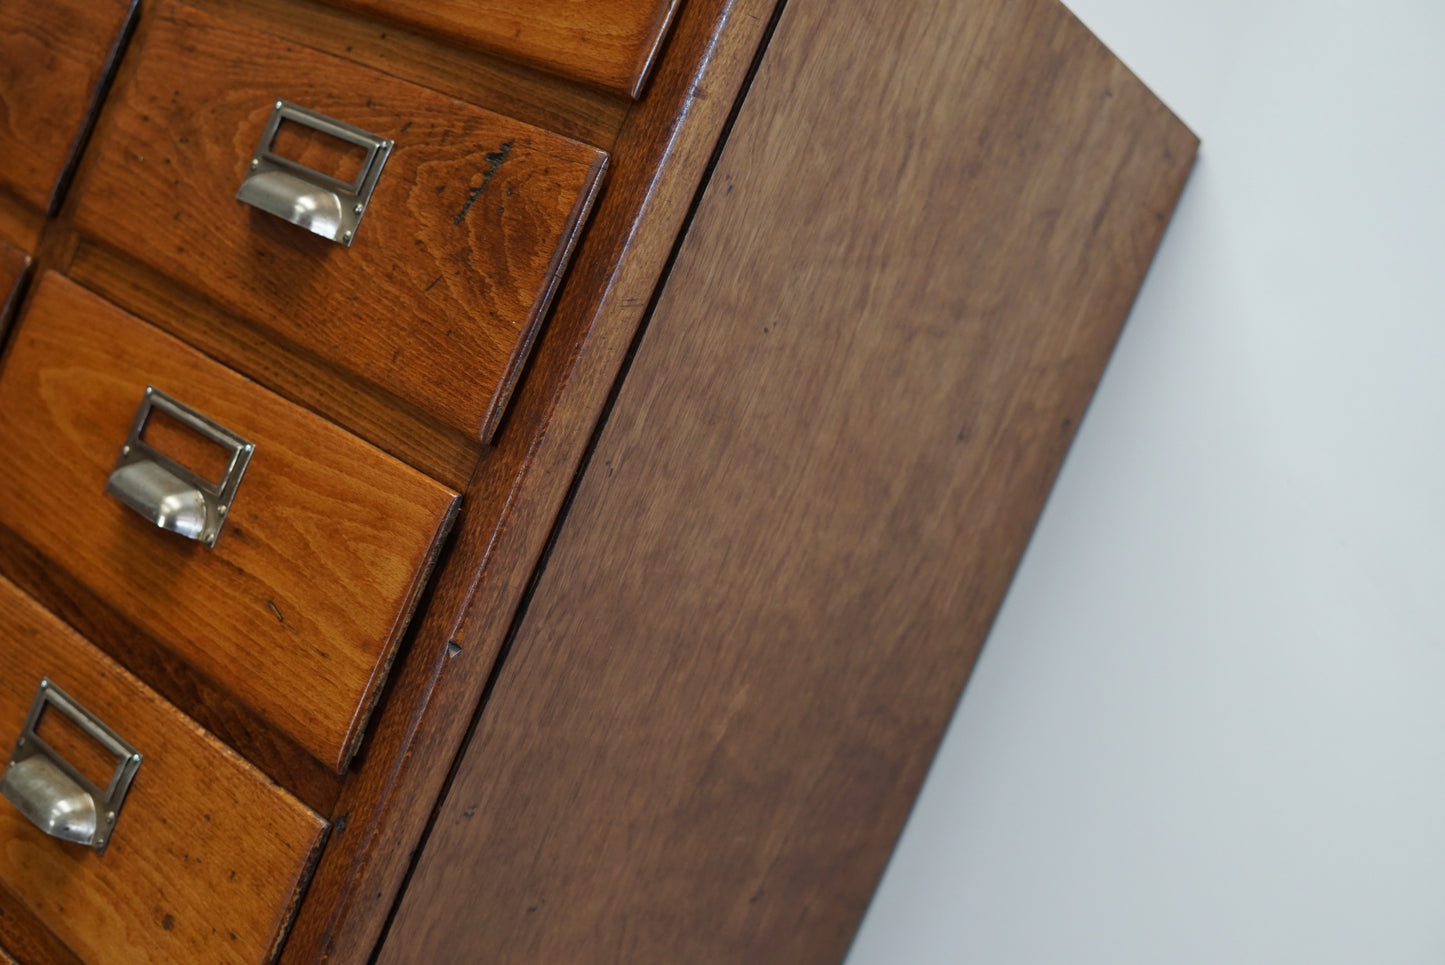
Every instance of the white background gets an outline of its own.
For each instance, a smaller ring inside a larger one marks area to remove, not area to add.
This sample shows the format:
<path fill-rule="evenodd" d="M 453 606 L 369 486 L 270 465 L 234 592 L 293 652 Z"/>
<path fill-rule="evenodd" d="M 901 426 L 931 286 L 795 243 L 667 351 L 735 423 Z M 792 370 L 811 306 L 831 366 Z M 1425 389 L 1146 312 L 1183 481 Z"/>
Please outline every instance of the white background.
<path fill-rule="evenodd" d="M 1088 965 L 1445 963 L 1445 297 L 1445 4 L 1437 0 L 1212 0 L 1071 0 L 1070 7 L 1204 139 L 1201 158 L 849 960 L 849 965 Z"/>

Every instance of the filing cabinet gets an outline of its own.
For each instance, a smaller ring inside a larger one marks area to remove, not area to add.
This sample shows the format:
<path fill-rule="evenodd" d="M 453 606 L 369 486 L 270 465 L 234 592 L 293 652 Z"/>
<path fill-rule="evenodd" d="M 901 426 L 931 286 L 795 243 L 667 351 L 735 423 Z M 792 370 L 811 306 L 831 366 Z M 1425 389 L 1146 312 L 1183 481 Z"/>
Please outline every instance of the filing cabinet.
<path fill-rule="evenodd" d="M 0 291 L 15 291 L 0 372 L 0 742 L 15 742 L 0 801 L 0 944 L 22 961 L 359 962 L 374 960 L 540 961 L 614 959 L 620 948 L 534 938 L 582 934 L 612 896 L 576 885 L 595 830 L 612 846 L 607 816 L 570 810 L 591 788 L 569 763 L 630 745 L 607 715 L 676 714 L 666 669 L 621 686 L 587 656 L 631 643 L 546 637 L 539 614 L 593 613 L 565 587 L 600 587 L 660 525 L 644 513 L 601 520 L 589 491 L 617 467 L 587 457 L 651 312 L 704 338 L 745 293 L 776 299 L 781 318 L 838 264 L 864 278 L 892 262 L 873 245 L 939 264 L 940 359 L 977 353 L 981 382 L 1016 380 L 1045 394 L 989 403 L 1024 421 L 1028 485 L 990 496 L 1030 525 L 1070 434 L 1043 425 L 1086 401 L 1193 159 L 1194 138 L 1052 0 L 978 1 L 925 64 L 937 111 L 956 109 L 972 141 L 914 142 L 925 115 L 898 114 L 899 135 L 855 144 L 857 171 L 897 171 L 864 194 L 836 169 L 837 141 L 777 122 L 790 149 L 727 140 L 749 101 L 818 104 L 858 69 L 883 73 L 906 53 L 886 45 L 903 20 L 945 13 L 850 10 L 882 43 L 806 43 L 823 15 L 815 0 L 438 0 L 143 0 L 84 7 L 19 0 L 0 19 L 68 17 L 91 33 L 55 43 L 54 25 L 1 41 L 0 100 L 21 118 L 67 93 L 66 136 L 12 127 L 22 161 L 0 156 Z M 767 210 L 726 206 L 743 167 L 795 177 L 804 225 L 815 215 L 827 249 L 771 250 Z M 705 924 L 690 916 L 709 886 L 696 876 L 657 889 L 658 920 L 630 960 L 653 960 Z M 898 241 L 936 192 L 956 203 L 980 246 L 927 252 Z M 755 355 L 751 347 L 656 404 L 675 414 L 703 404 Z M 630 767 L 625 805 L 688 796 L 677 773 Z M 888 127 L 893 106 L 856 94 L 836 107 L 838 130 Z M 811 385 L 852 349 L 822 340 L 796 354 L 797 386 Z M 727 284 L 699 287 L 689 243 L 732 225 L 713 265 Z M 860 796 L 848 834 L 884 850 L 897 830 Z M 489 939 L 426 924 L 461 917 L 470 893 L 489 893 Z M 743 467 L 760 453 L 737 414 L 708 423 Z M 692 599 L 662 581 L 632 612 L 647 627 Z M 608 542 L 608 553 L 565 557 L 584 568 L 561 575 L 548 561 L 575 531 Z M 507 777 L 472 834 L 467 796 L 489 771 Z M 660 361 L 639 351 L 639 381 L 691 369 L 683 345 Z M 653 481 L 659 496 L 714 455 L 705 445 Z M 525 755 L 498 738 L 497 712 L 525 728 Z M 634 395 L 618 390 L 614 420 L 645 425 Z M 895 469 L 859 439 L 856 457 L 882 480 Z M 577 842 L 570 862 L 542 863 L 547 838 Z M 731 275 L 743 252 L 792 267 Z M 778 899 L 719 895 L 734 917 Z M 713 537 L 686 527 L 693 561 L 712 557 Z M 958 158 L 910 181 L 910 156 Z M 771 918 L 734 961 L 777 941 Z M 862 686 L 820 668 L 804 687 Z M 868 395 L 904 411 L 904 382 Z M 982 308 L 959 291 L 1008 284 Z M 1026 330 L 1035 355 L 997 348 Z M 956 680 L 972 661 L 967 645 L 951 652 Z M 100 813 L 104 837 L 66 816 Z M 547 889 L 571 896 L 566 909 L 544 909 Z M 882 198 L 898 210 L 864 233 Z M 1008 529 L 1003 549 L 1021 549 L 1027 527 Z M 1060 312 L 1069 298 L 1095 301 L 1090 312 Z M 875 860 L 849 872 L 871 888 Z M 981 188 L 959 202 L 947 179 Z M 981 593 L 970 613 L 987 615 L 997 600 Z M 1011 44 L 1045 63 L 1005 58 Z M 783 533 L 785 517 L 752 520 Z"/>

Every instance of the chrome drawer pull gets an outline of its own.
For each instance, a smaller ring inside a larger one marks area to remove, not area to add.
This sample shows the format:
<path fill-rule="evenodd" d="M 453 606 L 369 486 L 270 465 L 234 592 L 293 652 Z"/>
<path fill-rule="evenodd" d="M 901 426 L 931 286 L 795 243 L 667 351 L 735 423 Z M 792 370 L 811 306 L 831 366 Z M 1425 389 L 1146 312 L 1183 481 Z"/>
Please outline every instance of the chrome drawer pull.
<path fill-rule="evenodd" d="M 321 236 L 350 247 L 394 142 L 286 101 L 277 101 L 236 198 Z M 350 184 L 274 153 L 274 140 L 283 121 L 292 121 L 361 148 L 368 152 L 356 180 Z"/>
<path fill-rule="evenodd" d="M 106 486 L 105 490 L 158 527 L 214 547 L 255 448 L 253 444 L 153 387 L 148 387 Z M 153 409 L 159 409 L 190 429 L 230 451 L 230 461 L 219 484 L 210 482 L 146 443 L 141 437 Z"/>
<path fill-rule="evenodd" d="M 89 846 L 99 854 L 105 853 L 125 798 L 142 761 L 142 755 L 97 718 L 47 679 L 42 679 L 22 731 L 0 783 L 0 794 L 12 802 L 25 817 L 47 834 L 63 840 Z M 36 729 L 48 705 L 62 713 L 119 760 L 104 792 L 40 738 Z"/>

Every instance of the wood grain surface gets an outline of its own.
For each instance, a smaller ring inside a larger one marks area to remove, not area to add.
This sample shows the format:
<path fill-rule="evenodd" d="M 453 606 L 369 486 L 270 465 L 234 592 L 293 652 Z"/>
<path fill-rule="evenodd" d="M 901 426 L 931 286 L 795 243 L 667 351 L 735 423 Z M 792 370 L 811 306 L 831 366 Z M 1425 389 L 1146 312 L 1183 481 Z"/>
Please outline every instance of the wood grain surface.
<path fill-rule="evenodd" d="M 411 403 L 470 439 L 488 439 L 523 364 L 601 178 L 607 156 L 601 151 L 382 74 L 176 4 L 161 3 L 149 10 L 97 127 L 93 146 L 77 176 L 75 224 L 84 235 L 189 287 L 264 332 L 282 350 L 321 359 L 387 396 Z M 396 142 L 350 249 L 234 200 L 276 100 L 288 100 Z"/>
<path fill-rule="evenodd" d="M 0 732 L 7 746 L 19 735 L 41 679 L 47 677 L 141 752 L 143 759 L 104 855 L 46 836 L 7 801 L 0 801 L 0 883 L 88 965 L 131 963 L 259 963 L 269 960 L 293 912 L 295 900 L 325 830 L 325 823 L 8 582 L 0 581 Z"/>
<path fill-rule="evenodd" d="M 11 316 L 17 306 L 30 265 L 31 258 L 24 252 L 0 240 L 0 344 L 3 344 L 3 337 L 8 328 Z"/>
<path fill-rule="evenodd" d="M 837 962 L 846 951 L 1192 164 L 1197 140 L 1054 0 L 885 5 L 859 0 L 790 0 L 760 68 L 396 915 L 378 962 Z"/>
<path fill-rule="evenodd" d="M 58 200 L 58 191 L 88 129 L 104 74 L 136 4 L 136 0 L 49 0 L 12 2 L 0 3 L 0 159 L 0 190 L 7 190 L 38 212 L 51 212 Z"/>
<path fill-rule="evenodd" d="M 328 0 L 333 3 L 435 32 L 452 42 L 467 44 L 542 69 L 574 78 L 626 96 L 638 96 L 679 0 L 531 0 L 525 4 L 509 0 Z"/>
<path fill-rule="evenodd" d="M 512 619 L 644 313 L 776 5 L 776 0 L 695 0 L 684 5 L 651 82 L 619 131 L 607 186 L 499 436 L 467 488 L 461 518 L 413 641 L 403 652 L 365 747 L 356 760 L 334 811 L 338 821 L 283 956 L 285 963 L 368 963 L 507 634 Z"/>
<path fill-rule="evenodd" d="M 192 0 L 192 5 L 215 12 L 236 23 L 277 33 L 329 54 L 361 64 L 553 132 L 609 151 L 632 100 L 478 50 L 449 44 L 437 35 L 408 29 L 393 21 L 376 21 L 320 0 Z"/>
<path fill-rule="evenodd" d="M 45 274 L 16 329 L 0 375 L 0 452 L 0 522 L 216 686 L 234 695 L 328 767 L 342 769 L 357 741 L 454 511 L 456 494 L 302 409 L 297 408 L 54 273 Z M 217 545 L 213 550 L 158 529 L 103 491 L 146 385 L 154 385 L 254 443 L 257 447 Z"/>
<path fill-rule="evenodd" d="M 18 897 L 9 892 L 0 881 L 0 943 L 11 956 L 8 961 L 24 965 L 85 965 L 42 924 Z"/>

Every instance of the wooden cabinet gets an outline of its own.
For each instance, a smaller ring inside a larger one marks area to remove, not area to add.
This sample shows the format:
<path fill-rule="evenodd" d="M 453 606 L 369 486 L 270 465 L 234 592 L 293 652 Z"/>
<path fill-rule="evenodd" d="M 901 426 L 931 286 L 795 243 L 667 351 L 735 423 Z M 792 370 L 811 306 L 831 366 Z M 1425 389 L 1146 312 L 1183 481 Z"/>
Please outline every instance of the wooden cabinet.
<path fill-rule="evenodd" d="M 240 928 L 215 926 L 219 851 L 166 876 L 165 901 L 138 885 L 134 900 L 59 916 L 55 879 L 0 872 L 0 943 L 23 961 L 525 961 L 834 960 L 850 937 L 1192 163 L 1195 139 L 1054 0 L 881 6 L 858 0 L 640 0 L 374 4 L 369 0 L 139 0 L 138 24 L 69 192 L 48 217 L 0 218 L 0 240 L 35 254 L 34 276 L 0 356 L 0 569 L 20 611 L 133 698 L 94 697 L 113 716 L 156 707 L 286 805 L 267 827 L 287 841 Z M 253 448 L 213 546 L 136 507 L 113 483 L 149 389 L 185 404 L 201 421 L 157 417 L 138 438 L 194 474 L 200 505 L 230 464 L 192 430 L 214 423 Z M 75 861 L 105 877 L 121 863 L 45 836 L 3 801 L 0 830 L 53 868 Z M 165 850 L 169 833 L 216 842 L 193 823 L 166 831 L 127 813 L 122 828 Z M 51 657 L 15 632 L 0 644 L 33 677 Z M 137 781 L 187 758 L 165 739 Z M 207 781 L 165 770 L 190 802 Z M 0 73 L 1 99 L 34 96 Z M 0 186 L 0 214 L 26 205 Z"/>

